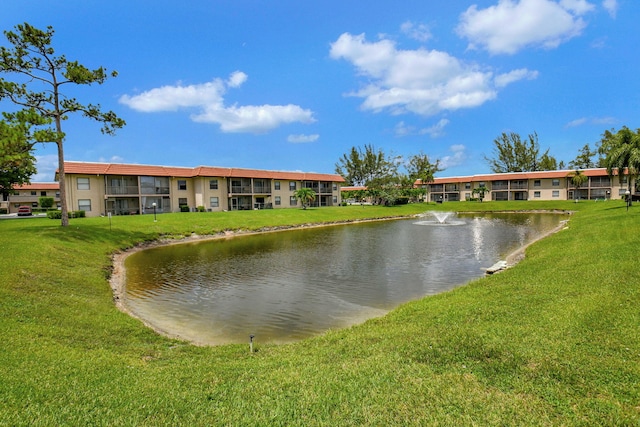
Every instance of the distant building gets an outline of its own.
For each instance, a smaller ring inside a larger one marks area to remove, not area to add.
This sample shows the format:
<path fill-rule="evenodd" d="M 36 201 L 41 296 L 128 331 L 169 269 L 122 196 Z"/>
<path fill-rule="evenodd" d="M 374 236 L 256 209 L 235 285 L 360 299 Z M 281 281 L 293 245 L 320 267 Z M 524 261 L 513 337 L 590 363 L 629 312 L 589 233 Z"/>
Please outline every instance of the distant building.
<path fill-rule="evenodd" d="M 474 189 L 484 186 L 488 191 L 484 196 L 485 200 L 565 200 L 586 199 L 590 200 L 601 199 L 622 199 L 628 187 L 627 182 L 627 176 L 623 175 L 620 181 L 617 176 L 609 177 L 606 168 L 583 169 L 579 171 L 589 179 L 577 189 L 571 182 L 571 175 L 576 174 L 574 170 L 524 172 L 436 178 L 427 184 L 429 201 L 458 201 L 469 200 L 478 196 L 472 193 Z M 416 185 L 423 185 L 419 180 Z"/>
<path fill-rule="evenodd" d="M 315 191 L 316 199 L 311 206 L 336 206 L 340 204 L 340 187 L 344 180 L 340 175 L 327 174 L 200 166 L 195 168 L 130 164 L 75 162 L 65 162 L 66 190 L 67 207 L 71 210 L 84 210 L 88 216 L 154 213 L 154 203 L 156 212 L 179 212 L 183 210 L 195 211 L 199 208 L 208 211 L 240 210 L 301 207 L 301 203 L 293 197 L 296 190 L 305 187 Z"/>
<path fill-rule="evenodd" d="M 7 213 L 17 213 L 19 206 L 29 206 L 33 208 L 39 208 L 39 197 L 50 197 L 54 199 L 54 207 L 59 207 L 60 203 L 59 186 L 58 182 L 52 182 L 42 183 L 34 182 L 34 183 L 18 185 L 14 187 L 14 194 L 11 194 L 3 198 L 0 202 L 0 209 L 6 209 Z"/>
<path fill-rule="evenodd" d="M 413 184 L 418 187 L 426 185 L 428 192 L 428 200 L 432 202 L 453 201 L 464 201 L 479 197 L 472 190 L 484 186 L 487 190 L 484 196 L 484 200 L 568 200 L 583 199 L 594 200 L 623 199 L 628 187 L 627 176 L 623 174 L 621 182 L 617 176 L 609 177 L 606 168 L 593 168 L 579 171 L 588 178 L 578 189 L 572 184 L 571 177 L 575 174 L 575 170 L 546 171 L 491 174 L 451 177 L 439 177 L 428 183 L 424 184 L 419 180 Z M 343 186 L 342 191 L 346 192 L 366 189 L 366 187 L 357 187 Z"/>

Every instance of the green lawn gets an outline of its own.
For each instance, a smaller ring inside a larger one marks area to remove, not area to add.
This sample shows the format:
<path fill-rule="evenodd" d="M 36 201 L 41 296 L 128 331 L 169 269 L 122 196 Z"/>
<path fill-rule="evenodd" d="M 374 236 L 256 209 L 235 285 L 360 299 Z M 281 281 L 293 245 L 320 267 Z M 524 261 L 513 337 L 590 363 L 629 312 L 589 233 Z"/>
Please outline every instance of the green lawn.
<path fill-rule="evenodd" d="M 328 425 L 640 425 L 640 275 L 638 267 L 638 244 L 640 233 L 640 204 L 626 211 L 623 201 L 591 202 L 521 202 L 447 203 L 440 205 L 410 205 L 392 208 L 355 206 L 302 210 L 292 209 L 214 213 L 161 214 L 155 224 L 151 215 L 107 218 L 77 218 L 64 230 L 57 221 L 43 218 L 0 220 L 0 247 L 3 261 L 0 270 L 0 425 L 50 426 L 57 425 Z M 388 315 L 345 330 L 332 331 L 315 338 L 284 346 L 255 344 L 258 351 L 250 355 L 248 345 L 198 347 L 158 335 L 115 308 L 108 282 L 111 253 L 162 237 L 214 234 L 227 230 L 263 230 L 286 226 L 416 214 L 425 210 L 503 210 L 558 209 L 576 210 L 566 229 L 529 247 L 526 259 L 513 268 L 448 292 L 404 305 Z"/>

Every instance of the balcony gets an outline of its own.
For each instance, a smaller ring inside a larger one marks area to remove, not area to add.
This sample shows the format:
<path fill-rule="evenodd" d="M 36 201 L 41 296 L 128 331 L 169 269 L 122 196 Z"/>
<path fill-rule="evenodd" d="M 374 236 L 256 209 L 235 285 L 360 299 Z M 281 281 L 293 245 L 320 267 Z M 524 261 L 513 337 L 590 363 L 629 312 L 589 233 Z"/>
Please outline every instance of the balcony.
<path fill-rule="evenodd" d="M 111 195 L 135 195 L 139 194 L 138 186 L 136 185 L 134 186 L 107 186 L 106 190 L 106 194 Z"/>
<path fill-rule="evenodd" d="M 512 181 L 511 184 L 511 190 L 524 190 L 528 189 L 528 182 L 526 181 Z"/>
<path fill-rule="evenodd" d="M 250 185 L 231 185 L 230 188 L 232 194 L 252 194 L 252 189 Z"/>
<path fill-rule="evenodd" d="M 271 186 L 269 185 L 254 185 L 254 193 L 259 194 L 271 194 Z"/>

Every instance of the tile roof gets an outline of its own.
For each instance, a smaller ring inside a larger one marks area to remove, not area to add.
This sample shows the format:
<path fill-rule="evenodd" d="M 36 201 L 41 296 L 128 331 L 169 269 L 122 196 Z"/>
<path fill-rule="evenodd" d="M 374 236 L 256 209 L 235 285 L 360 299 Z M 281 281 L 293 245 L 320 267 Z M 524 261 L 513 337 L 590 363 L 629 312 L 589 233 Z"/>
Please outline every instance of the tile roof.
<path fill-rule="evenodd" d="M 194 168 L 182 167 L 158 166 L 135 164 L 123 164 L 80 162 L 67 161 L 65 165 L 65 173 L 69 174 L 98 175 L 136 175 L 182 177 L 188 178 L 195 177 L 224 177 L 278 179 L 343 182 L 345 181 L 340 175 L 302 172 L 292 172 L 251 169 L 199 166 Z"/>
<path fill-rule="evenodd" d="M 555 171 L 516 172 L 508 173 L 482 174 L 468 176 L 446 177 L 436 177 L 431 184 L 458 183 L 490 181 L 513 180 L 544 179 L 565 178 L 571 176 L 576 170 L 557 170 Z M 584 175 L 589 177 L 598 176 L 608 176 L 606 168 L 593 168 L 589 169 L 580 170 Z M 420 184 L 420 180 L 416 180 L 416 184 Z"/>
<path fill-rule="evenodd" d="M 27 184 L 17 185 L 13 187 L 16 190 L 59 190 L 59 182 L 34 182 Z"/>

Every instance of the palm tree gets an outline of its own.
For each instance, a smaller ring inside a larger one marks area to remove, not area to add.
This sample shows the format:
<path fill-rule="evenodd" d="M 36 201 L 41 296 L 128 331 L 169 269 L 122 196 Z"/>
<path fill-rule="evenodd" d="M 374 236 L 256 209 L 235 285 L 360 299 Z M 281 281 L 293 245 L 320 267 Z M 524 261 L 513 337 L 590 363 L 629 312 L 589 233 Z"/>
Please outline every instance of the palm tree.
<path fill-rule="evenodd" d="M 487 187 L 483 185 L 484 186 L 477 187 L 472 190 L 472 194 L 475 195 L 477 194 L 478 195 L 478 199 L 481 203 L 483 200 L 486 192 L 487 193 L 489 191 Z"/>
<path fill-rule="evenodd" d="M 604 163 L 607 169 L 608 175 L 613 176 L 616 172 L 621 183 L 622 177 L 626 170 L 629 193 L 632 193 L 632 180 L 636 179 L 640 170 L 640 133 L 632 131 L 625 126 L 614 135 L 611 135 L 609 143 L 609 149 L 604 160 Z"/>
<path fill-rule="evenodd" d="M 579 199 L 579 190 L 582 185 L 587 181 L 588 181 L 588 177 L 581 172 L 580 170 L 576 170 L 576 171 L 570 174 L 570 180 L 573 185 L 575 188 L 575 193 L 574 197 L 576 201 Z"/>
<path fill-rule="evenodd" d="M 310 188 L 300 188 L 294 192 L 294 197 L 302 202 L 303 209 L 306 209 L 309 204 L 316 199 L 316 195 L 315 191 Z"/>

